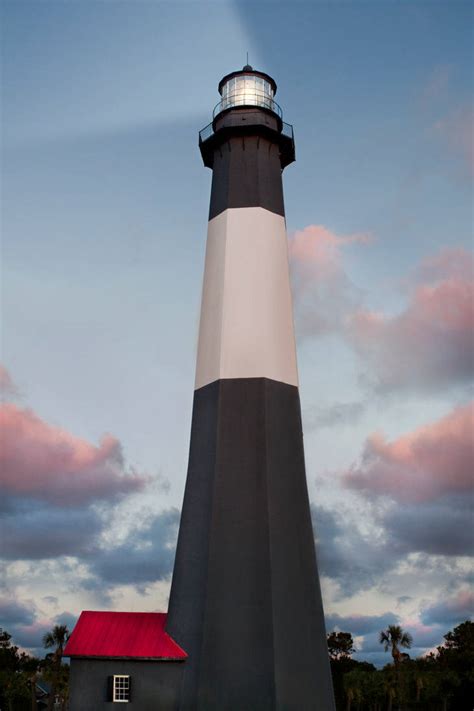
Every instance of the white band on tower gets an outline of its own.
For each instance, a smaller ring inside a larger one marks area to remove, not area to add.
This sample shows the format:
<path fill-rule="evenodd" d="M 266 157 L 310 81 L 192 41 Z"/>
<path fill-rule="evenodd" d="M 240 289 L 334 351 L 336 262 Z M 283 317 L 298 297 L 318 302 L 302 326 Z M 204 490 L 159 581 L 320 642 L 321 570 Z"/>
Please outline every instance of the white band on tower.
<path fill-rule="evenodd" d="M 195 385 L 196 389 L 220 379 L 262 377 L 297 386 L 298 382 L 289 275 L 285 218 L 261 207 L 228 208 L 209 221 Z"/>

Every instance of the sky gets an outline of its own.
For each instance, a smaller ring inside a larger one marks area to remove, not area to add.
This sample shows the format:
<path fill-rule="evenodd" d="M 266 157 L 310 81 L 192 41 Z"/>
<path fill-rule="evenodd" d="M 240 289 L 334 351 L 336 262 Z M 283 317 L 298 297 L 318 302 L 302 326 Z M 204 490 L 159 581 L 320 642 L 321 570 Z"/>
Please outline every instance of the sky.
<path fill-rule="evenodd" d="M 201 163 L 197 132 L 211 120 L 219 79 L 247 62 L 276 78 L 284 119 L 294 125 L 297 159 L 283 175 L 297 342 L 307 473 L 328 632 L 336 628 L 354 633 L 358 657 L 380 665 L 390 661 L 378 642 L 378 632 L 389 624 L 400 624 L 413 635 L 415 657 L 442 643 L 444 633 L 473 614 L 473 327 L 472 182 L 474 167 L 472 128 L 472 4 L 455 1 L 291 2 L 58 0 L 2 2 L 2 395 L 0 624 L 23 647 L 39 654 L 42 635 L 59 621 L 72 627 L 81 609 L 166 611 L 186 473 L 211 174 Z"/>

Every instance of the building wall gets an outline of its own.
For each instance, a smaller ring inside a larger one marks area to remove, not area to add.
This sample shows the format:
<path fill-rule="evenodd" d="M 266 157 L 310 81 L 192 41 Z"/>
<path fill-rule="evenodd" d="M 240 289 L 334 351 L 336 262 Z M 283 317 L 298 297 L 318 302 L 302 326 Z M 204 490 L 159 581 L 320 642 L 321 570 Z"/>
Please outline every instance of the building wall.
<path fill-rule="evenodd" d="M 99 659 L 71 659 L 70 694 L 70 711 L 121 711 L 125 708 L 131 711 L 176 711 L 179 706 L 179 698 L 184 662 L 127 660 Z M 131 675 L 131 701 L 127 704 L 107 701 L 107 683 L 108 677 L 115 674 Z"/>

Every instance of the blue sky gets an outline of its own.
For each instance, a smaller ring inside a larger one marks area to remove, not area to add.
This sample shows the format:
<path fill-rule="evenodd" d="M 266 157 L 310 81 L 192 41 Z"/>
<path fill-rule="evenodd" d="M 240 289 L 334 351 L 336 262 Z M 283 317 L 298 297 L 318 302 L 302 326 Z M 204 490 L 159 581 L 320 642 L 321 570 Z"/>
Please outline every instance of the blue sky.
<path fill-rule="evenodd" d="M 28 463 L 9 460 L 5 486 L 5 563 L 2 624 L 26 646 L 37 647 L 43 630 L 62 614 L 75 616 L 83 609 L 166 609 L 174 542 L 186 471 L 200 298 L 211 173 L 202 166 L 196 134 L 211 119 L 219 78 L 246 62 L 275 77 L 285 119 L 295 127 L 297 160 L 284 174 L 309 488 L 314 509 L 328 623 L 356 630 L 360 654 L 379 663 L 384 657 L 372 635 L 394 618 L 411 628 L 420 652 L 440 642 L 445 632 L 472 611 L 467 585 L 471 569 L 462 531 L 473 512 L 465 507 L 466 473 L 471 455 L 466 437 L 472 382 L 472 152 L 472 5 L 459 2 L 82 2 L 3 2 L 2 81 L 3 360 L 9 442 L 26 419 L 36 434 L 20 444 L 29 462 L 39 455 L 52 464 L 17 484 Z M 73 455 L 69 473 L 61 472 L 53 451 L 62 430 Z M 77 492 L 90 486 L 96 476 L 107 483 L 92 496 Z M 439 530 L 431 545 L 420 534 L 434 523 Z M 104 432 L 117 443 L 100 449 Z M 61 546 L 47 534 L 52 522 Z M 401 489 L 393 490 L 393 470 Z"/>

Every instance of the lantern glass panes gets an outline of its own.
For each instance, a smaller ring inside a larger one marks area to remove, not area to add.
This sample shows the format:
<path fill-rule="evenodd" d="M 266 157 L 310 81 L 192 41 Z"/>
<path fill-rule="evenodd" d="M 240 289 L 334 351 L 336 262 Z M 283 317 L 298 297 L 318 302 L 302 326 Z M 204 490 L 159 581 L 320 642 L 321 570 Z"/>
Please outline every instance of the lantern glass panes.
<path fill-rule="evenodd" d="M 230 79 L 222 86 L 222 99 L 220 109 L 223 110 L 236 106 L 259 106 L 274 110 L 273 95 L 272 85 L 261 77 L 250 74 L 242 74 Z"/>

